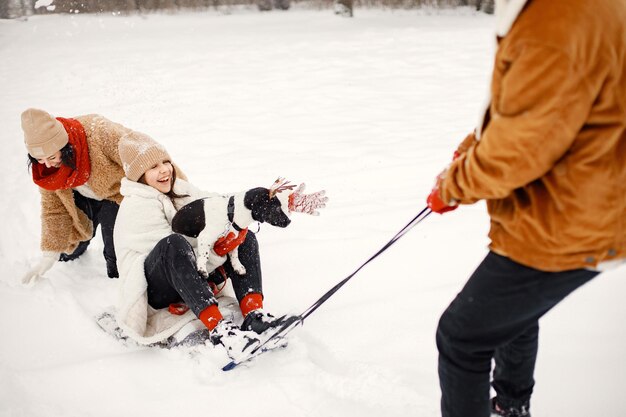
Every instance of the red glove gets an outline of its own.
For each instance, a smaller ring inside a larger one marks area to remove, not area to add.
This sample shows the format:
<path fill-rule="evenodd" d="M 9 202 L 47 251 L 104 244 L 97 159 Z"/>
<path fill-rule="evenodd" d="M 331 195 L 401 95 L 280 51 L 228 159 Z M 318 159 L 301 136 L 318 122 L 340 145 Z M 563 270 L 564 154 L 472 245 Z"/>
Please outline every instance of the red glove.
<path fill-rule="evenodd" d="M 451 206 L 443 202 L 440 195 L 439 187 L 434 187 L 431 192 L 427 199 L 427 204 L 430 209 L 434 212 L 441 214 L 450 211 L 454 210 L 458 207 L 457 203 Z"/>
<path fill-rule="evenodd" d="M 448 205 L 442 200 L 439 189 L 441 182 L 445 176 L 447 170 L 445 170 L 436 177 L 436 184 L 427 198 L 427 205 L 432 211 L 441 214 L 454 210 L 459 206 L 453 199 Z M 452 161 L 457 160 L 476 140 L 473 133 L 466 137 L 458 149 L 454 151 Z"/>
<path fill-rule="evenodd" d="M 442 200 L 439 188 L 441 182 L 445 175 L 446 170 L 437 176 L 436 183 L 434 187 L 431 192 L 427 198 L 427 204 L 430 209 L 434 212 L 441 214 L 454 210 L 459 206 L 454 200 L 450 204 L 446 203 Z"/>

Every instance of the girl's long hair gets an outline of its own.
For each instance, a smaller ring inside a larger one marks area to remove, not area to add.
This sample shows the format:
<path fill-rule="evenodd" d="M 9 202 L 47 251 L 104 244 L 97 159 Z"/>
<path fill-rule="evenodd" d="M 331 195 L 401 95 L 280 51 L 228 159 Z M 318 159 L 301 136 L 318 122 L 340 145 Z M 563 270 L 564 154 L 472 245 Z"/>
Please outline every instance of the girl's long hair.
<path fill-rule="evenodd" d="M 73 146 L 68 142 L 64 147 L 60 149 L 61 153 L 61 163 L 69 167 L 73 170 L 77 169 L 76 168 L 75 161 L 75 155 Z M 33 165 L 39 163 L 38 160 L 29 154 L 28 154 L 28 170 L 30 170 Z"/>

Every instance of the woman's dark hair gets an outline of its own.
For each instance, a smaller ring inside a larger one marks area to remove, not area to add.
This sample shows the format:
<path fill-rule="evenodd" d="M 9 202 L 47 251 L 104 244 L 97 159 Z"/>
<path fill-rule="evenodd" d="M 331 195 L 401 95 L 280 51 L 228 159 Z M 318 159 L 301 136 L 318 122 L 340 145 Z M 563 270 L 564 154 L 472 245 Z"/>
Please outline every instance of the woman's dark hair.
<path fill-rule="evenodd" d="M 64 147 L 60 149 L 61 153 L 61 163 L 69 167 L 73 170 L 77 169 L 76 168 L 75 161 L 74 147 L 68 142 Z M 28 154 L 28 169 L 30 170 L 33 165 L 39 163 L 37 159 Z"/>
<path fill-rule="evenodd" d="M 164 195 L 166 195 L 172 200 L 179 198 L 189 197 L 189 195 L 187 194 L 179 195 L 174 192 L 174 187 L 177 177 L 176 169 L 175 166 L 170 162 L 172 161 L 166 161 L 169 162 L 172 166 L 172 177 L 171 188 L 169 192 Z M 148 185 L 147 184 L 145 180 L 145 174 L 141 174 L 143 175 L 138 179 L 138 182 Z"/>
<path fill-rule="evenodd" d="M 189 195 L 187 194 L 179 195 L 174 192 L 174 186 L 177 178 L 177 174 L 176 169 L 172 163 L 172 185 L 170 191 L 166 194 L 171 200 L 178 198 L 189 197 Z"/>

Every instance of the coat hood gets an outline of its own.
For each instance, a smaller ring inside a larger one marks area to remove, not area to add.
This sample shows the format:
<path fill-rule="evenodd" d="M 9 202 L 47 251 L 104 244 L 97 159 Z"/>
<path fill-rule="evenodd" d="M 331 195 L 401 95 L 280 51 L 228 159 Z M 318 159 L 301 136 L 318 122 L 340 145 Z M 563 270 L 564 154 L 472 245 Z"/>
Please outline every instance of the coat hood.
<path fill-rule="evenodd" d="M 496 31 L 496 35 L 503 38 L 509 31 L 524 7 L 530 0 L 495 0 Z"/>

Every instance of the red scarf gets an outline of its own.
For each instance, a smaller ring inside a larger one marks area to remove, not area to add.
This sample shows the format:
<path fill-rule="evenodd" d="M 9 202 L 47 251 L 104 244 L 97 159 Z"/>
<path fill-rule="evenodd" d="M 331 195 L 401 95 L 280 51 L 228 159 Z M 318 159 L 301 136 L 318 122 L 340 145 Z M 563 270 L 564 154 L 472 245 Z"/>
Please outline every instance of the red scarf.
<path fill-rule="evenodd" d="M 74 162 L 77 169 L 73 169 L 63 164 L 58 168 L 48 168 L 43 164 L 37 163 L 32 166 L 32 173 L 33 181 L 39 186 L 47 190 L 52 191 L 63 189 L 75 188 L 86 183 L 89 178 L 91 171 L 88 146 L 85 131 L 82 125 L 76 119 L 66 119 L 61 117 L 57 118 L 63 125 L 69 137 L 69 144 L 73 147 L 74 153 Z"/>

